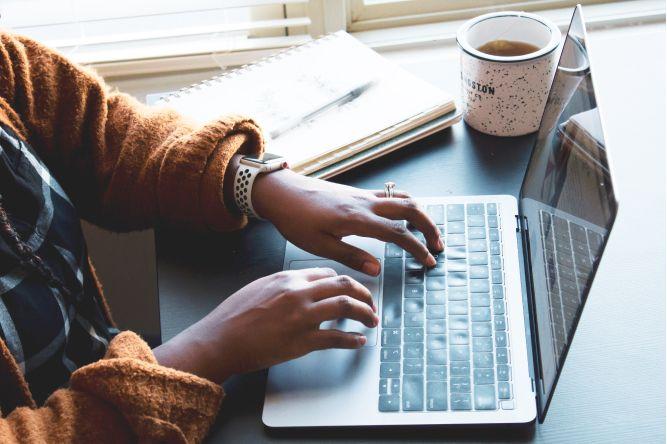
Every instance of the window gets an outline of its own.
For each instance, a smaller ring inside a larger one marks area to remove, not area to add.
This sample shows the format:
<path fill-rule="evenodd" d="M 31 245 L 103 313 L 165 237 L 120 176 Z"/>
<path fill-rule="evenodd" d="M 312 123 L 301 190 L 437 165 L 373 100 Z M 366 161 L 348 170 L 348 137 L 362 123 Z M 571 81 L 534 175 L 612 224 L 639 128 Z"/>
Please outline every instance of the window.
<path fill-rule="evenodd" d="M 568 7 L 578 4 L 605 3 L 616 0 L 349 0 L 350 16 L 348 28 L 353 31 L 358 31 L 408 25 L 439 22 L 439 21 L 468 19 L 481 14 L 498 10 L 517 9 L 524 11 Z"/>

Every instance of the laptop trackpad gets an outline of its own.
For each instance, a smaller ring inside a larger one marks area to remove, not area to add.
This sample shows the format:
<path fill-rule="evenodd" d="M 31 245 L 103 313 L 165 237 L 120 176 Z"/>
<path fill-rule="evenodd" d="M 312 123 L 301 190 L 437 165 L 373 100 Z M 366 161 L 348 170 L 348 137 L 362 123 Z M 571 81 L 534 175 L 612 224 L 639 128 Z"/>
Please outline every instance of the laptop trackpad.
<path fill-rule="evenodd" d="M 317 267 L 321 268 L 326 267 L 331 268 L 336 271 L 339 275 L 347 275 L 358 281 L 368 289 L 371 293 L 376 306 L 379 307 L 378 298 L 380 283 L 380 278 L 369 276 L 331 260 L 317 259 L 319 260 L 311 260 L 291 261 L 288 269 L 293 270 Z M 348 319 L 340 319 L 331 321 L 323 322 L 320 327 L 322 329 L 336 329 L 351 332 L 357 332 L 365 335 L 367 339 L 366 347 L 376 345 L 377 337 L 377 328 L 371 329 L 365 326 L 360 322 Z"/>

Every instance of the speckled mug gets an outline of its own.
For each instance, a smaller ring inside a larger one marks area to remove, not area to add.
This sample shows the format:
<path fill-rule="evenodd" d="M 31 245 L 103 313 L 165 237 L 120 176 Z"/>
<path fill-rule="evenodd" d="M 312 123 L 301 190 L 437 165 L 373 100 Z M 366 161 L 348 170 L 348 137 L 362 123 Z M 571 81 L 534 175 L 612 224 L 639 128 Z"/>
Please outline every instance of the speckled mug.
<path fill-rule="evenodd" d="M 468 125 L 483 133 L 500 136 L 518 136 L 532 133 L 538 129 L 558 60 L 561 32 L 555 24 L 534 14 L 509 11 L 486 14 L 475 18 L 465 23 L 457 32 L 457 42 L 460 49 L 463 110 L 464 119 Z M 487 54 L 478 50 L 483 44 L 499 39 L 529 43 L 540 49 L 535 52 L 520 56 L 505 57 Z"/>

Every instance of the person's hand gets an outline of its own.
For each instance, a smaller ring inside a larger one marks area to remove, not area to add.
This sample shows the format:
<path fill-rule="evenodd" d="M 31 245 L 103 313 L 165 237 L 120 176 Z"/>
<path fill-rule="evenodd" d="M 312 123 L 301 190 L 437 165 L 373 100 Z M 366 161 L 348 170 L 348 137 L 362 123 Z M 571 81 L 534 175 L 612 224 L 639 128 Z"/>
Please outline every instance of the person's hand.
<path fill-rule="evenodd" d="M 203 319 L 161 346 L 155 349 L 154 353 L 160 364 L 199 375 L 215 382 L 221 382 L 232 375 L 265 368 L 306 354 L 312 351 L 330 348 L 356 349 L 365 345 L 366 339 L 363 335 L 335 330 L 320 330 L 319 326 L 323 321 L 344 318 L 355 319 L 370 328 L 378 326 L 377 311 L 369 291 L 362 285 L 348 276 L 338 276 L 334 270 L 327 268 L 313 268 L 304 270 L 284 271 L 254 281 L 228 298 Z"/>
<path fill-rule="evenodd" d="M 298 175 L 288 169 L 260 176 L 256 179 L 251 197 L 256 212 L 273 223 L 284 237 L 299 247 L 314 254 L 335 260 L 354 269 L 370 275 L 379 275 L 380 265 L 376 258 L 367 252 L 343 242 L 342 238 L 349 235 L 356 235 L 374 238 L 399 245 L 427 267 L 435 266 L 436 262 L 430 251 L 439 252 L 444 249 L 438 229 L 429 218 L 405 192 L 396 192 L 395 198 L 386 198 L 383 191 L 368 191 Z M 405 226 L 404 219 L 424 234 L 427 245 L 423 245 Z"/>

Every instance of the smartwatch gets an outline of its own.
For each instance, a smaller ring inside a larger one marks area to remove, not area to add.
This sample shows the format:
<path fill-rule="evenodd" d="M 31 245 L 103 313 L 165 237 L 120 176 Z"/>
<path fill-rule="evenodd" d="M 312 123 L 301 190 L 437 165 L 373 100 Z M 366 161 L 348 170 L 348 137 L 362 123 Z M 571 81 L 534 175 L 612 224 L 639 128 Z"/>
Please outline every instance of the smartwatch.
<path fill-rule="evenodd" d="M 252 204 L 252 189 L 255 179 L 261 174 L 265 174 L 287 168 L 289 167 L 285 158 L 280 156 L 268 153 L 264 153 L 263 158 L 258 158 L 247 156 L 242 157 L 234 180 L 234 196 L 235 202 L 240 212 L 254 218 L 261 219 L 256 213 Z"/>

